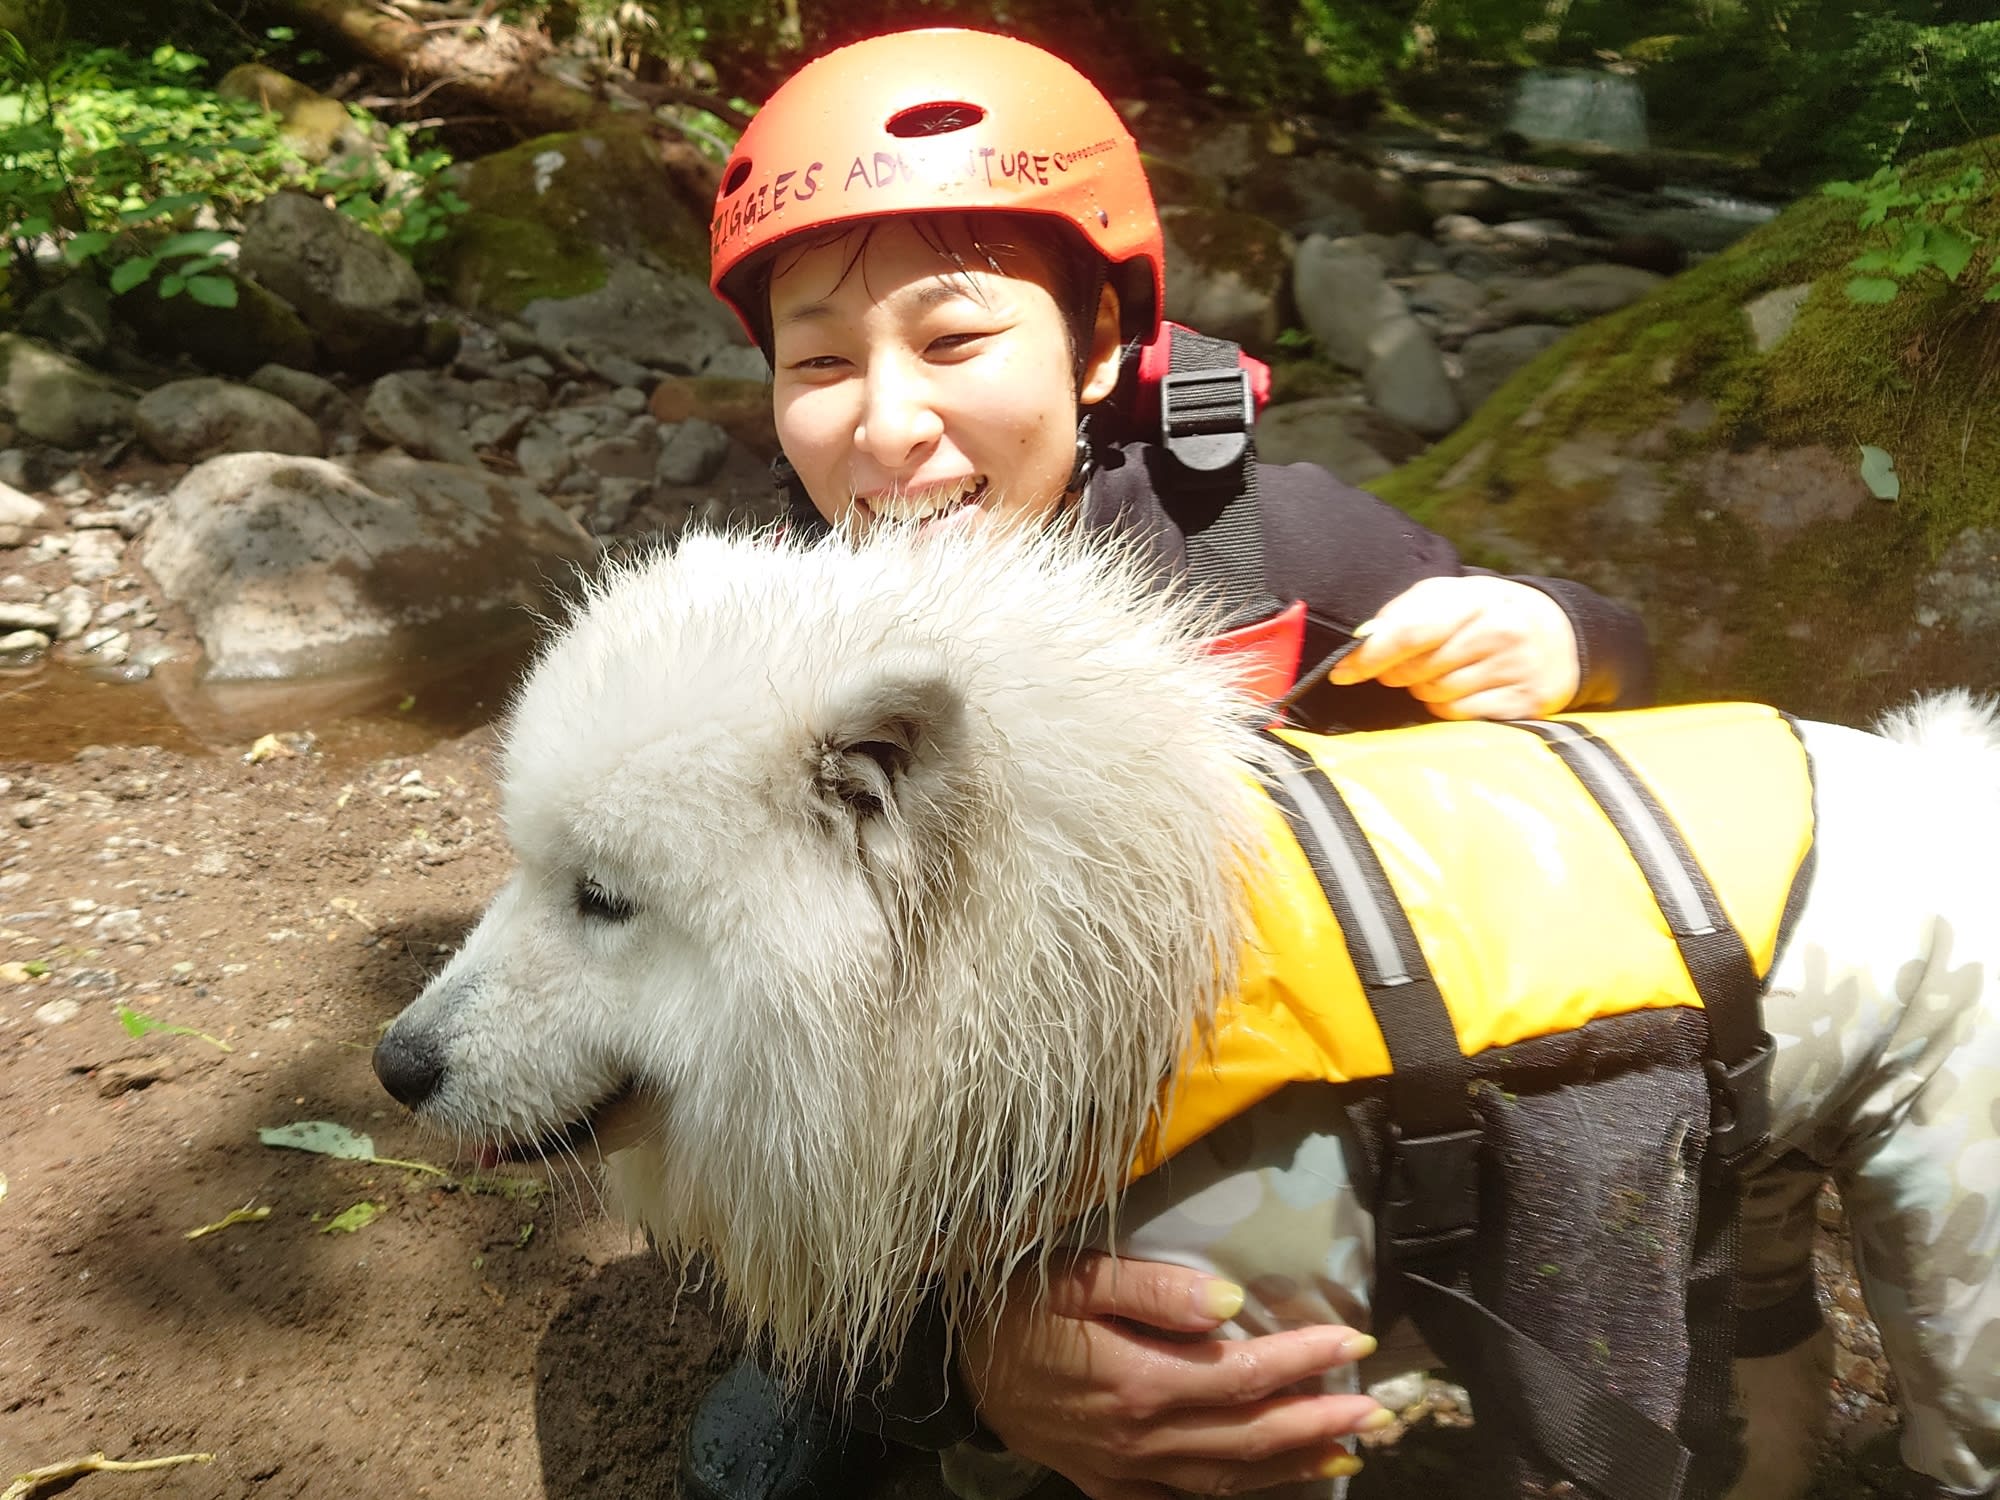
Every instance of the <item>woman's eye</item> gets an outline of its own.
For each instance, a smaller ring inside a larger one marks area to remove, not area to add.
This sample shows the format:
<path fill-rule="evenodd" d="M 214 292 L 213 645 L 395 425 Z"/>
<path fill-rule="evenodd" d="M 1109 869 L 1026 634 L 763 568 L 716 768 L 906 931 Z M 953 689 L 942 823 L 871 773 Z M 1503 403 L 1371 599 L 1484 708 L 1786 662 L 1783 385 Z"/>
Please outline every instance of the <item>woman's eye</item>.
<path fill-rule="evenodd" d="M 989 336 L 984 330 L 974 332 L 960 332 L 943 335 L 931 341 L 928 351 L 934 354 L 946 354 L 966 352 Z"/>
<path fill-rule="evenodd" d="M 591 877 L 582 877 L 575 886 L 574 899 L 577 912 L 582 918 L 616 924 L 630 920 L 638 912 L 635 905 L 613 894 Z"/>

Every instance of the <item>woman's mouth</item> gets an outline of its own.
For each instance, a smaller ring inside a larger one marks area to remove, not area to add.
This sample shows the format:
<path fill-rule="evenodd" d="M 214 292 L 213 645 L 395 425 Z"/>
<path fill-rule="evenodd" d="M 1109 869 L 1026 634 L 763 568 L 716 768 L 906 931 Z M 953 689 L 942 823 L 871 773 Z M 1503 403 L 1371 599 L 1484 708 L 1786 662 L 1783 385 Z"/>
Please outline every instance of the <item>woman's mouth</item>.
<path fill-rule="evenodd" d="M 978 503 L 987 493 L 987 480 L 985 475 L 973 475 L 954 482 L 908 490 L 897 488 L 864 498 L 862 503 L 871 518 L 902 524 L 932 523 Z"/>

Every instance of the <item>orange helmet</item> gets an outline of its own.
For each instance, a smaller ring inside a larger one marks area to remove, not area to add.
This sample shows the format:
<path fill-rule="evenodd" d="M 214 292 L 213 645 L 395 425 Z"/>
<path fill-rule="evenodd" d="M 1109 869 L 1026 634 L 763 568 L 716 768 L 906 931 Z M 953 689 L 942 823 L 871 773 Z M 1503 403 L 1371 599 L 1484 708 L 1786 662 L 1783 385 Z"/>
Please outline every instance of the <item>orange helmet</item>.
<path fill-rule="evenodd" d="M 1016 212 L 1043 216 L 1071 226 L 1106 262 L 1121 299 L 1126 334 L 1149 340 L 1157 330 L 1164 296 L 1162 231 L 1135 141 L 1105 97 L 1076 69 L 1045 51 L 1009 37 L 970 30 L 937 28 L 887 34 L 844 47 L 811 62 L 781 86 L 752 120 L 726 165 L 711 224 L 711 285 L 757 340 L 764 309 L 745 305 L 751 290 L 739 273 L 777 242 L 804 231 L 883 216 L 928 212 Z"/>

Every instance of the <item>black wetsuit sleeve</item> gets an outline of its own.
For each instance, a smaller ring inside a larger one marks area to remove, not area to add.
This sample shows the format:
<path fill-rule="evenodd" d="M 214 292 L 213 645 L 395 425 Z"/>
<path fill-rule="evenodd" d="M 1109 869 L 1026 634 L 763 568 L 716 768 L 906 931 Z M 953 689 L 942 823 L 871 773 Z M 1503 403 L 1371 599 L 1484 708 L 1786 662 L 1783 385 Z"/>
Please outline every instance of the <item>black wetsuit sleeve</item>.
<path fill-rule="evenodd" d="M 1303 666 L 1309 668 L 1401 592 L 1422 578 L 1491 573 L 1465 564 L 1449 541 L 1368 493 L 1349 486 L 1314 464 L 1259 467 L 1259 502 L 1269 592 L 1280 601 L 1304 600 L 1311 621 Z M 1579 655 L 1579 689 L 1569 708 L 1636 707 L 1652 701 L 1652 662 L 1643 627 L 1636 614 L 1576 582 L 1522 575 L 1502 575 L 1546 592 L 1563 609 L 1575 632 Z M 1086 525 L 1125 531 L 1153 560 L 1164 582 L 1185 573 L 1185 541 L 1165 495 L 1180 480 L 1173 460 L 1155 447 L 1136 443 L 1106 455 L 1087 504 Z M 1339 687 L 1323 684 L 1301 700 L 1294 714 L 1302 724 L 1327 729 L 1375 728 L 1430 720 L 1427 707 L 1402 690 L 1368 683 Z"/>

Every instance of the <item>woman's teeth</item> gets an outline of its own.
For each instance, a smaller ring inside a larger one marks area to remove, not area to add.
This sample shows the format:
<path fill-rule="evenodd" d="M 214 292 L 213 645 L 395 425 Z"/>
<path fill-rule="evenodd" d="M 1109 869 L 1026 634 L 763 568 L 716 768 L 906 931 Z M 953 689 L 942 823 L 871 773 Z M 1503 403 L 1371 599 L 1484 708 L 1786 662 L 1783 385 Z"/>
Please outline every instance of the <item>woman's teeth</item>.
<path fill-rule="evenodd" d="M 948 485 L 933 487 L 914 492 L 894 492 L 875 497 L 868 502 L 869 509 L 880 519 L 896 522 L 918 522 L 932 519 L 971 501 L 984 491 L 985 476 L 975 475 Z"/>

